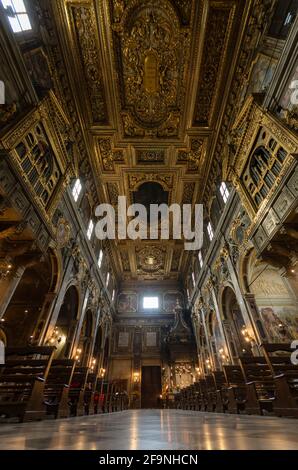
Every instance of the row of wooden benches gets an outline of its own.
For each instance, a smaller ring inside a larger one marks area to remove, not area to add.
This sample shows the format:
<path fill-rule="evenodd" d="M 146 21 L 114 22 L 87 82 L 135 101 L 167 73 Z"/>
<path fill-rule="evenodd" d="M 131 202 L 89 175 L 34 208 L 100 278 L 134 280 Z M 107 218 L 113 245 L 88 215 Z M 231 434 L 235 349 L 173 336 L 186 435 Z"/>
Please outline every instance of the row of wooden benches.
<path fill-rule="evenodd" d="M 261 346 L 265 355 L 259 357 L 243 356 L 239 358 L 239 365 L 227 365 L 223 367 L 223 371 L 212 372 L 175 395 L 174 407 L 180 409 L 215 412 L 239 413 L 265 415 L 270 414 L 287 417 L 298 417 L 298 366 L 291 363 L 291 344 L 265 344 Z"/>
<path fill-rule="evenodd" d="M 121 411 L 128 408 L 128 397 L 126 391 L 126 384 L 122 381 L 105 382 L 86 367 L 79 367 L 75 360 L 67 359 L 54 359 L 55 347 L 28 347 L 20 348 L 5 349 L 5 365 L 0 365 L 0 418 L 7 418 L 17 417 L 20 422 L 42 419 L 46 417 L 63 418 L 105 412 Z"/>

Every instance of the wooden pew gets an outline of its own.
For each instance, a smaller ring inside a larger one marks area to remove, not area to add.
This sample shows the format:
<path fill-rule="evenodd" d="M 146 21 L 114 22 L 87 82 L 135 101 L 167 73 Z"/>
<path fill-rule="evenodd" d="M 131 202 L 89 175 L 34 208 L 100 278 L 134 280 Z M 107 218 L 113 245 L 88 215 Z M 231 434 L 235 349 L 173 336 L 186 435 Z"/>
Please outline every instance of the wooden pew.
<path fill-rule="evenodd" d="M 298 417 L 298 366 L 291 363 L 291 355 L 293 351 L 291 348 L 291 344 L 284 343 L 277 343 L 275 344 L 262 344 L 262 348 L 268 365 L 274 378 L 275 392 L 274 411 L 277 416 L 292 417 Z"/>
<path fill-rule="evenodd" d="M 128 409 L 129 405 L 129 400 L 127 391 L 128 385 L 128 381 L 124 379 L 120 379 L 122 380 L 119 380 L 119 390 L 118 407 L 118 411 L 123 411 Z"/>
<path fill-rule="evenodd" d="M 217 390 L 213 374 L 209 374 L 205 376 L 206 387 L 207 391 L 207 411 L 209 412 L 213 412 L 216 410 L 217 402 Z"/>
<path fill-rule="evenodd" d="M 70 414 L 72 416 L 85 416 L 85 406 L 84 397 L 86 384 L 89 371 L 89 367 L 80 367 L 76 366 L 73 374 L 72 381 L 69 392 L 69 396 Z"/>
<path fill-rule="evenodd" d="M 96 414 L 103 413 L 104 390 L 104 381 L 100 376 L 96 379 L 93 402 L 94 400 L 94 413 Z"/>
<path fill-rule="evenodd" d="M 227 388 L 227 409 L 228 413 L 237 414 L 243 413 L 245 410 L 245 405 L 247 400 L 246 395 L 246 389 L 245 380 L 240 366 L 236 365 L 223 365 L 223 371 Z"/>
<path fill-rule="evenodd" d="M 216 393 L 216 406 L 214 411 L 218 413 L 224 413 L 229 410 L 228 409 L 228 386 L 225 379 L 224 373 L 221 371 L 213 371 L 212 374 L 215 385 Z"/>
<path fill-rule="evenodd" d="M 97 380 L 97 376 L 95 373 L 91 372 L 89 373 L 88 373 L 85 390 L 84 396 L 85 412 L 86 415 L 93 415 L 95 412 L 96 389 Z"/>
<path fill-rule="evenodd" d="M 97 382 L 96 393 L 98 393 L 99 399 L 98 398 L 98 403 L 96 409 L 96 413 L 104 413 L 108 412 L 108 396 L 110 385 L 110 383 L 101 379 Z"/>
<path fill-rule="evenodd" d="M 46 381 L 44 393 L 44 401 L 47 411 L 47 415 L 52 415 L 56 418 L 66 418 L 70 416 L 69 403 L 69 392 L 76 364 L 75 360 L 70 359 L 56 360 L 58 359 L 52 361 L 51 367 Z"/>
<path fill-rule="evenodd" d="M 275 388 L 272 373 L 264 356 L 257 357 L 249 356 L 241 356 L 239 359 L 240 366 L 245 379 L 247 391 L 246 392 L 246 396 L 247 400 L 245 406 L 245 410 L 247 414 L 257 414 L 261 415 L 265 413 L 273 413 L 273 403 L 275 395 L 274 392 Z"/>
<path fill-rule="evenodd" d="M 5 352 L 6 364 L 0 366 L 0 416 L 10 417 L 17 417 L 20 422 L 36 420 L 42 419 L 45 415 L 45 408 L 43 404 L 43 396 L 45 385 L 49 372 L 55 351 L 55 347 L 25 347 L 23 348 L 7 348 Z"/>
<path fill-rule="evenodd" d="M 199 382 L 195 382 L 194 385 L 194 392 L 193 390 L 194 398 L 194 410 L 197 411 L 205 411 L 205 399 L 203 393 L 202 395 L 201 387 Z"/>
<path fill-rule="evenodd" d="M 207 384 L 205 377 L 204 379 L 199 379 L 198 383 L 199 385 L 199 393 L 200 407 L 200 411 L 205 412 L 211 409 L 211 405 L 209 400 L 209 396 Z"/>

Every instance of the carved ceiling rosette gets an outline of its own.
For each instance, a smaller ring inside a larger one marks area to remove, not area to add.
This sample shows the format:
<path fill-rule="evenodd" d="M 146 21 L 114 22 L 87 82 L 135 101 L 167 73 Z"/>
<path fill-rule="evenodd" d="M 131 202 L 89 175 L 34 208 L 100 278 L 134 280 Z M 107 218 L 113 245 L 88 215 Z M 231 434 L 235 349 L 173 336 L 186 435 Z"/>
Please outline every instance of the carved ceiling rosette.
<path fill-rule="evenodd" d="M 149 246 L 142 249 L 137 252 L 137 256 L 138 270 L 142 271 L 146 273 L 155 273 L 164 270 L 165 258 L 165 251 L 159 247 L 153 246 Z"/>
<path fill-rule="evenodd" d="M 168 0 L 162 0 L 158 2 L 151 0 L 132 0 L 124 11 L 120 22 L 119 14 L 116 21 L 114 16 L 114 31 L 120 81 L 120 94 L 122 98 L 122 113 L 124 132 L 127 137 L 141 137 L 145 136 L 158 137 L 174 137 L 178 136 L 181 112 L 185 94 L 184 81 L 190 46 L 190 30 L 182 29 L 175 9 Z"/>

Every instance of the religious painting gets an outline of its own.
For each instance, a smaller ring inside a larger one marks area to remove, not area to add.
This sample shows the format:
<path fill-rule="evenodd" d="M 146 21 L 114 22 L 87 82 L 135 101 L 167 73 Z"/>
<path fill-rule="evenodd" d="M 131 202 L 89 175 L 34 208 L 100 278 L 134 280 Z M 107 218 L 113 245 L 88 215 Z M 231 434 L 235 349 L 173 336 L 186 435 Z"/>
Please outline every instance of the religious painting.
<path fill-rule="evenodd" d="M 181 293 L 177 292 L 169 292 L 164 295 L 164 310 L 168 313 L 174 313 L 177 306 L 178 304 L 182 309 L 183 307 L 183 297 Z"/>
<path fill-rule="evenodd" d="M 157 333 L 155 332 L 147 332 L 146 335 L 146 346 L 149 348 L 156 348 L 157 344 Z"/>
<path fill-rule="evenodd" d="M 129 346 L 129 333 L 127 332 L 119 332 L 118 339 L 118 348 L 121 349 L 127 349 Z"/>
<path fill-rule="evenodd" d="M 23 55 L 26 66 L 33 83 L 38 94 L 42 96 L 42 95 L 53 87 L 52 79 L 50 70 L 48 60 L 42 48 L 37 48 L 24 53 Z"/>
<path fill-rule="evenodd" d="M 250 77 L 249 82 L 248 94 L 259 93 L 266 91 L 272 80 L 276 67 L 276 62 L 273 58 L 263 54 L 259 54 L 252 68 Z"/>
<path fill-rule="evenodd" d="M 283 109 L 291 111 L 294 107 L 295 108 L 297 109 L 297 105 L 295 97 L 297 96 L 297 91 L 295 94 L 295 90 L 297 90 L 297 88 L 296 84 L 298 80 L 298 63 L 296 63 L 296 64 L 291 75 L 289 80 L 285 88 L 282 96 L 280 100 L 280 104 Z"/>
<path fill-rule="evenodd" d="M 298 339 L 298 316 L 293 313 L 286 313 L 282 311 L 277 312 L 270 307 L 261 309 L 261 315 L 263 322 L 271 341 L 276 342 L 290 342 L 295 339 Z"/>
<path fill-rule="evenodd" d="M 121 313 L 136 313 L 138 305 L 137 294 L 133 292 L 129 293 L 121 293 L 118 298 L 118 312 Z"/>

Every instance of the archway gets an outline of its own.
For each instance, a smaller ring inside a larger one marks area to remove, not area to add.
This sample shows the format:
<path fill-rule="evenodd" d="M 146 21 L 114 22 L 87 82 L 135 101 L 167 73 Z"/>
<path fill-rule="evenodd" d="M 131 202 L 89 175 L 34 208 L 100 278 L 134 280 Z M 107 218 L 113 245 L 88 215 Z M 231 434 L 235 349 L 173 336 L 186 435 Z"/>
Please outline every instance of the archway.
<path fill-rule="evenodd" d="M 214 311 L 210 311 L 208 325 L 210 337 L 210 344 L 214 360 L 214 365 L 216 369 L 221 369 L 222 365 L 227 363 L 228 357 L 225 345 L 225 341 L 222 336 L 220 328 L 216 314 Z"/>
<path fill-rule="evenodd" d="M 77 350 L 79 353 L 80 359 L 80 364 L 85 367 L 89 365 L 88 363 L 91 350 L 91 346 L 93 326 L 93 315 L 91 310 L 87 310 L 83 323 L 80 334 L 79 342 Z"/>
<path fill-rule="evenodd" d="M 240 355 L 244 353 L 251 354 L 251 349 L 249 345 L 246 341 L 242 331 L 246 329 L 245 322 L 243 318 L 241 310 L 237 300 L 236 295 L 234 291 L 231 287 L 227 286 L 224 290 L 222 294 L 222 309 L 224 317 L 224 321 L 225 329 L 231 352 L 234 359 L 235 359 Z"/>
<path fill-rule="evenodd" d="M 95 362 L 95 368 L 97 371 L 100 365 L 100 359 L 102 343 L 103 333 L 102 328 L 103 327 L 99 326 L 96 334 L 93 351 L 93 359 Z"/>
<path fill-rule="evenodd" d="M 6 310 L 3 321 L 1 325 L 7 340 L 7 347 L 20 347 L 30 344 L 37 343 L 48 313 L 48 306 L 46 302 L 47 295 L 55 289 L 57 282 L 57 270 L 53 269 L 53 253 L 49 252 L 42 260 L 27 268 L 22 277 Z"/>
<path fill-rule="evenodd" d="M 79 303 L 79 297 L 78 292 L 76 287 L 72 285 L 68 289 L 64 297 L 64 300 L 59 313 L 55 329 L 54 335 L 59 338 L 57 346 L 57 357 L 62 358 L 68 358 L 70 354 L 72 342 L 75 332 L 77 322 L 77 318 Z"/>
<path fill-rule="evenodd" d="M 254 294 L 255 302 L 258 308 L 262 322 L 268 336 L 269 342 L 289 342 L 298 338 L 298 282 L 294 272 L 292 279 L 288 279 L 280 273 L 279 269 L 258 258 L 254 252 L 252 252 L 246 263 L 246 274 L 248 289 L 250 293 Z"/>
<path fill-rule="evenodd" d="M 107 371 L 109 362 L 109 358 L 110 342 L 109 338 L 106 338 L 104 350 L 102 366 L 103 371 L 103 375 L 107 376 Z"/>

